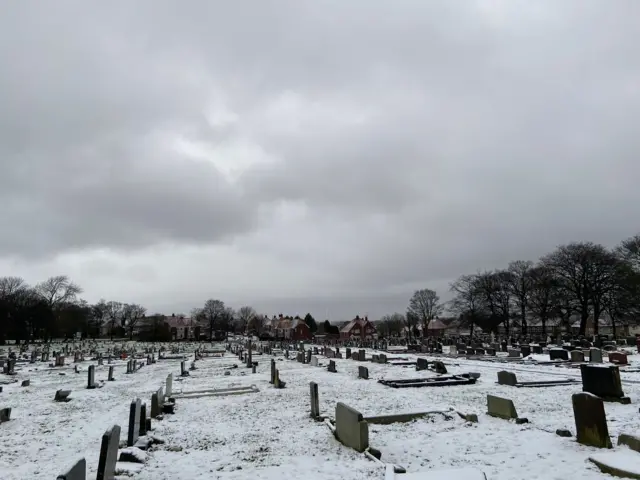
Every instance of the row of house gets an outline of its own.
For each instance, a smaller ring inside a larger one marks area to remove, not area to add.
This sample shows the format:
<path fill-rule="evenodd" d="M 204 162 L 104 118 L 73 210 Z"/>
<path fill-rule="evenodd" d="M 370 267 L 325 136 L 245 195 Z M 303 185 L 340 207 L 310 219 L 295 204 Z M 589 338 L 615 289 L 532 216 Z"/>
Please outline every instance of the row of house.
<path fill-rule="evenodd" d="M 263 333 L 266 333 L 275 338 L 299 341 L 311 340 L 313 337 L 313 333 L 310 328 L 303 319 L 297 316 L 295 317 L 285 316 L 281 315 L 272 317 L 272 319 L 263 321 Z M 369 321 L 367 317 L 361 318 L 358 316 L 343 326 L 338 333 L 341 340 L 349 340 L 354 339 L 367 340 L 375 338 L 377 334 L 376 329 L 373 323 Z"/>

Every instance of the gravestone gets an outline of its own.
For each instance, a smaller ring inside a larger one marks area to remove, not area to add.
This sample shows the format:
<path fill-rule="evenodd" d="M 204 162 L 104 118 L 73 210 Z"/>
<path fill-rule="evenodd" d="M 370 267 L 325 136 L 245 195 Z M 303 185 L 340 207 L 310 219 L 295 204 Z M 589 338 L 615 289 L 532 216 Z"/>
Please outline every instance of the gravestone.
<path fill-rule="evenodd" d="M 57 480 L 86 480 L 86 461 L 84 457 L 78 461 L 65 473 L 57 476 Z"/>
<path fill-rule="evenodd" d="M 320 416 L 319 397 L 318 384 L 315 382 L 310 382 L 310 388 L 311 410 L 311 417 L 317 420 Z"/>
<path fill-rule="evenodd" d="M 504 398 L 491 395 L 487 395 L 487 406 L 488 410 L 487 413 L 491 416 L 509 420 L 512 419 L 517 419 L 517 413 L 514 405 L 512 400 Z"/>
<path fill-rule="evenodd" d="M 428 370 L 428 360 L 424 358 L 420 357 L 418 357 L 416 361 L 416 371 Z"/>
<path fill-rule="evenodd" d="M 363 366 L 359 366 L 358 369 L 358 374 L 359 378 L 364 379 L 369 379 L 368 370 L 368 368 Z"/>
<path fill-rule="evenodd" d="M 579 443 L 589 446 L 601 448 L 612 448 L 612 444 L 609 436 L 603 400 L 594 395 L 585 392 L 572 395 L 572 400 L 576 429 L 576 436 Z"/>
<path fill-rule="evenodd" d="M 275 380 L 275 374 L 276 370 L 275 361 L 274 359 L 271 359 L 271 373 L 270 384 L 274 384 Z"/>
<path fill-rule="evenodd" d="M 508 351 L 508 357 L 513 358 L 520 358 L 520 351 L 517 350 L 512 348 L 509 348 Z"/>
<path fill-rule="evenodd" d="M 498 383 L 501 385 L 514 386 L 517 384 L 517 379 L 516 374 L 511 372 L 505 371 L 499 371 L 497 374 L 498 379 Z"/>
<path fill-rule="evenodd" d="M 115 480 L 115 470 L 120 438 L 120 426 L 114 425 L 103 434 L 99 458 L 97 476 L 97 480 Z"/>
<path fill-rule="evenodd" d="M 166 379 L 165 386 L 165 392 L 167 397 L 171 397 L 172 395 L 172 385 L 173 375 L 172 373 L 168 374 L 168 375 Z"/>
<path fill-rule="evenodd" d="M 95 377 L 95 366 L 91 364 L 88 368 L 88 382 L 87 387 L 88 389 L 92 389 L 96 388 Z"/>
<path fill-rule="evenodd" d="M 622 389 L 619 370 L 618 366 L 613 365 L 605 366 L 582 364 L 580 368 L 582 380 L 583 392 L 587 392 L 609 401 L 618 401 L 622 403 L 630 403 L 629 397 L 625 397 Z"/>
<path fill-rule="evenodd" d="M 346 349 L 345 356 L 346 359 L 350 359 L 351 357 L 351 352 L 352 354 L 351 348 L 347 347 Z"/>
<path fill-rule="evenodd" d="M 570 356 L 571 362 L 583 362 L 586 360 L 585 359 L 583 351 L 579 350 L 573 350 L 570 352 Z"/>
<path fill-rule="evenodd" d="M 0 423 L 2 423 L 10 421 L 10 418 L 12 409 L 11 407 L 8 407 L 0 409 Z"/>
<path fill-rule="evenodd" d="M 562 348 L 552 348 L 549 350 L 550 360 L 569 360 L 569 352 L 566 350 Z"/>
<path fill-rule="evenodd" d="M 434 361 L 433 364 L 434 371 L 439 374 L 447 374 L 447 370 L 443 362 L 441 361 Z"/>
<path fill-rule="evenodd" d="M 363 452 L 369 447 L 368 426 L 361 413 L 339 401 L 336 406 L 335 421 L 335 425 L 336 429 L 335 433 L 338 440 L 346 446 L 354 449 L 359 452 Z"/>
<path fill-rule="evenodd" d="M 329 372 L 336 373 L 336 365 L 334 360 L 330 360 L 329 362 L 328 369 Z"/>
<path fill-rule="evenodd" d="M 599 348 L 593 347 L 589 349 L 589 361 L 592 363 L 603 363 L 603 359 L 602 352 Z"/>
<path fill-rule="evenodd" d="M 528 345 L 522 345 L 520 348 L 520 352 L 523 358 L 529 356 L 531 353 L 531 347 Z"/>
<path fill-rule="evenodd" d="M 141 401 L 138 397 L 137 399 L 131 402 L 130 409 L 128 429 L 127 444 L 128 447 L 134 446 L 138 439 L 140 434 Z"/>
<path fill-rule="evenodd" d="M 181 375 L 182 377 L 189 376 L 189 372 L 186 367 L 186 361 L 181 361 Z"/>
<path fill-rule="evenodd" d="M 286 384 L 286 382 L 282 381 L 279 376 L 279 372 L 277 368 L 275 371 L 274 383 L 274 387 L 278 389 L 280 389 L 285 388 Z"/>
<path fill-rule="evenodd" d="M 318 365 L 318 357 L 314 355 L 312 355 L 310 361 L 311 366 L 317 367 Z"/>
<path fill-rule="evenodd" d="M 110 365 L 108 371 L 108 381 L 114 381 L 114 366 L 112 365 Z"/>
<path fill-rule="evenodd" d="M 70 401 L 69 394 L 70 396 L 71 391 L 69 390 L 64 390 L 61 389 L 57 390 L 54 397 L 54 401 L 61 402 L 66 402 Z"/>
<path fill-rule="evenodd" d="M 625 353 L 617 352 L 610 352 L 608 356 L 609 356 L 609 361 L 618 365 L 628 365 L 628 361 L 627 356 Z"/>
<path fill-rule="evenodd" d="M 140 407 L 139 429 L 139 435 L 142 436 L 146 435 L 147 431 L 147 422 L 146 407 L 146 403 L 142 403 Z"/>
<path fill-rule="evenodd" d="M 151 410 L 150 414 L 151 418 L 155 418 L 161 415 L 164 403 L 164 396 L 163 387 L 160 387 L 157 391 L 152 394 L 151 401 Z"/>

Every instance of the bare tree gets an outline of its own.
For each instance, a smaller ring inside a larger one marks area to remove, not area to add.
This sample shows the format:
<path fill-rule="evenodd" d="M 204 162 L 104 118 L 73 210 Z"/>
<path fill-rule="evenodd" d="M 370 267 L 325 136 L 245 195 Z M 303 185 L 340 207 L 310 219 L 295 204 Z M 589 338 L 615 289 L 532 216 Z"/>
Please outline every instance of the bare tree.
<path fill-rule="evenodd" d="M 598 333 L 598 321 L 603 309 L 603 297 L 612 289 L 615 276 L 615 255 L 602 246 L 591 242 L 576 242 L 556 248 L 558 249 L 554 252 L 542 258 L 542 264 L 551 269 L 560 282 L 560 289 L 563 294 L 563 299 L 568 308 L 575 310 L 580 315 L 580 335 L 585 335 L 589 316 L 593 312 L 594 333 Z"/>
<path fill-rule="evenodd" d="M 432 320 L 442 313 L 443 309 L 443 305 L 440 303 L 440 299 L 435 291 L 428 289 L 422 289 L 414 292 L 414 293 L 409 303 L 408 312 L 422 323 L 422 337 L 426 336 L 428 327 Z"/>
<path fill-rule="evenodd" d="M 209 330 L 209 337 L 212 341 L 214 338 L 214 330 L 219 329 L 223 329 L 225 323 L 229 321 L 229 313 L 223 301 L 212 299 L 206 301 L 202 310 L 202 315 L 208 324 Z"/>
<path fill-rule="evenodd" d="M 394 336 L 400 335 L 405 325 L 405 317 L 400 313 L 395 313 L 383 316 L 378 325 L 383 334 L 387 336 Z"/>
<path fill-rule="evenodd" d="M 636 272 L 640 272 L 640 234 L 638 234 L 625 240 L 616 248 L 615 253 L 619 255 L 623 259 L 627 261 Z"/>
<path fill-rule="evenodd" d="M 532 286 L 532 280 L 531 273 L 533 266 L 533 262 L 529 261 L 523 261 L 519 260 L 510 263 L 507 269 L 510 275 L 509 279 L 509 286 L 512 297 L 516 307 L 520 312 L 522 332 L 523 336 L 527 334 L 528 327 L 526 315 L 527 313 L 530 294 Z"/>
<path fill-rule="evenodd" d="M 99 336 L 101 328 L 105 323 L 107 321 L 109 308 L 106 301 L 104 299 L 100 299 L 100 301 L 90 307 L 91 311 L 89 330 L 90 332 L 94 332 L 96 336 Z"/>
<path fill-rule="evenodd" d="M 640 272 L 636 271 L 632 263 L 622 260 L 616 270 L 616 279 L 613 283 L 613 287 L 606 292 L 602 299 L 602 304 L 604 311 L 608 314 L 611 321 L 612 331 L 615 338 L 616 334 L 617 321 L 626 318 L 636 318 L 640 312 Z"/>
<path fill-rule="evenodd" d="M 48 304 L 54 309 L 58 306 L 65 303 L 71 303 L 75 301 L 78 295 L 82 293 L 81 287 L 74 283 L 65 275 L 51 277 L 35 286 L 35 289 Z"/>
<path fill-rule="evenodd" d="M 253 322 L 257 318 L 257 314 L 254 308 L 249 306 L 242 306 L 238 311 L 236 317 L 236 326 L 240 332 L 245 332 L 249 324 Z"/>
<path fill-rule="evenodd" d="M 122 317 L 123 309 L 123 304 L 119 302 L 114 301 L 110 301 L 106 303 L 106 320 L 109 327 L 109 334 L 112 341 L 113 339 L 116 328 L 121 321 Z"/>
<path fill-rule="evenodd" d="M 546 336 L 547 330 L 547 322 L 558 314 L 558 301 L 559 283 L 552 270 L 544 266 L 535 266 L 529 273 L 531 281 L 528 291 L 527 305 L 529 310 L 540 319 L 542 327 L 542 333 Z"/>
<path fill-rule="evenodd" d="M 18 293 L 23 292 L 29 288 L 29 287 L 22 278 L 18 277 L 0 277 L 0 298 L 7 298 L 12 296 Z"/>
<path fill-rule="evenodd" d="M 507 335 L 510 333 L 510 323 L 512 299 L 510 289 L 511 275 L 508 271 L 501 270 L 490 272 L 486 272 L 482 273 L 477 276 L 477 286 L 482 295 L 482 300 L 490 318 L 490 324 L 503 324 Z"/>
<path fill-rule="evenodd" d="M 125 323 L 124 327 L 125 326 L 129 333 L 130 340 L 133 340 L 133 335 L 136 328 L 139 324 L 141 320 L 145 317 L 146 312 L 146 308 L 138 304 L 124 304 L 122 310 L 122 316 Z"/>
<path fill-rule="evenodd" d="M 460 316 L 469 325 L 471 337 L 473 336 L 474 326 L 482 315 L 483 305 L 483 294 L 479 286 L 479 274 L 473 275 L 464 275 L 460 277 L 450 285 L 450 291 L 454 294 L 453 298 L 449 303 L 449 309 Z"/>

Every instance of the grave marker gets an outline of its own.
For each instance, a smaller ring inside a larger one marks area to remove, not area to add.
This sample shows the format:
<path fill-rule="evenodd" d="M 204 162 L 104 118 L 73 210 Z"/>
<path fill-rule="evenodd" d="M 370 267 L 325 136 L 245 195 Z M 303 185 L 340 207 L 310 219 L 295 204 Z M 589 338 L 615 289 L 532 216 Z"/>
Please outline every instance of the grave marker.
<path fill-rule="evenodd" d="M 57 476 L 57 480 L 86 480 L 86 461 L 84 457 L 78 461 L 65 473 Z"/>
<path fill-rule="evenodd" d="M 172 395 L 172 387 L 173 373 L 169 373 L 166 379 L 165 386 L 166 397 L 171 397 Z"/>
<path fill-rule="evenodd" d="M 115 470 L 120 438 L 120 426 L 114 425 L 103 434 L 99 459 L 97 475 L 97 480 L 115 480 Z"/>
<path fill-rule="evenodd" d="M 11 407 L 8 407 L 0 409 L 0 423 L 2 423 L 10 421 L 10 418 L 12 409 Z"/>
<path fill-rule="evenodd" d="M 336 373 L 336 365 L 334 360 L 330 360 L 329 362 L 328 369 L 329 372 Z"/>
<path fill-rule="evenodd" d="M 584 392 L 572 395 L 572 400 L 574 415 L 576 426 L 576 436 L 579 443 L 589 446 L 601 448 L 612 448 L 612 444 L 609 436 L 603 400 L 595 395 Z"/>
<path fill-rule="evenodd" d="M 128 447 L 134 446 L 138 439 L 140 434 L 141 401 L 138 397 L 137 399 L 131 402 L 130 409 L 128 429 L 127 444 Z"/>
<path fill-rule="evenodd" d="M 508 420 L 517 418 L 517 413 L 514 405 L 512 400 L 504 398 L 491 395 L 487 395 L 487 406 L 488 410 L 487 414 L 491 416 L 500 418 Z"/>
<path fill-rule="evenodd" d="M 140 407 L 139 429 L 139 435 L 142 436 L 146 435 L 147 431 L 147 422 L 146 407 L 146 403 L 142 403 Z"/>
<path fill-rule="evenodd" d="M 97 385 L 96 386 L 95 379 L 95 367 L 94 365 L 90 365 L 88 369 L 88 381 L 87 388 L 90 389 L 95 389 Z"/>
<path fill-rule="evenodd" d="M 359 378 L 364 379 L 369 379 L 368 368 L 363 366 L 359 366 L 358 369 L 358 374 Z"/>
<path fill-rule="evenodd" d="M 71 392 L 70 390 L 66 390 L 58 389 L 55 394 L 54 401 L 61 402 L 66 402 L 70 401 L 70 398 L 68 398 Z"/>
<path fill-rule="evenodd" d="M 614 365 L 606 366 L 583 364 L 580 367 L 583 387 L 583 391 L 590 393 L 599 397 L 606 401 L 614 401 L 626 404 L 630 403 L 629 397 L 625 397 L 622 389 L 619 371 L 619 367 Z"/>
<path fill-rule="evenodd" d="M 589 349 L 589 361 L 592 363 L 603 363 L 603 359 L 602 352 L 599 348 L 593 347 Z"/>
<path fill-rule="evenodd" d="M 311 411 L 311 417 L 317 420 L 320 416 L 319 401 L 319 397 L 318 384 L 315 382 L 310 382 L 310 389 Z"/>
<path fill-rule="evenodd" d="M 420 357 L 418 357 L 416 363 L 416 371 L 428 370 L 428 360 L 424 358 Z"/>
<path fill-rule="evenodd" d="M 339 401 L 336 406 L 335 421 L 335 433 L 338 440 L 346 446 L 354 449 L 359 452 L 363 452 L 369 447 L 368 426 L 361 413 Z"/>
<path fill-rule="evenodd" d="M 514 386 L 517 384 L 517 378 L 515 374 L 511 372 L 505 371 L 499 371 L 497 374 L 498 379 L 498 383 L 501 385 Z"/>

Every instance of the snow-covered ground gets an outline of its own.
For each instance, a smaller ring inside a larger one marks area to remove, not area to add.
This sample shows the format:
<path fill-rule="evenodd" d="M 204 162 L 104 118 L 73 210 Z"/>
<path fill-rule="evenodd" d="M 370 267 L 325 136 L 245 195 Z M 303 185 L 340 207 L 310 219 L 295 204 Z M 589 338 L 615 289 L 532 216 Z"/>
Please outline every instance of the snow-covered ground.
<path fill-rule="evenodd" d="M 229 352 L 222 358 L 207 357 L 197 362 L 197 370 L 184 380 L 179 378 L 180 360 L 161 360 L 127 376 L 125 361 L 114 361 L 116 381 L 94 390 L 86 389 L 88 361 L 81 363 L 81 374 L 74 373 L 72 364 L 62 369 L 50 368 L 43 363 L 17 365 L 17 383 L 5 385 L 0 397 L 0 408 L 13 407 L 11 421 L 0 425 L 0 476 L 1 480 L 53 479 L 79 458 L 86 457 L 90 478 L 95 478 L 102 433 L 114 423 L 122 426 L 122 439 L 126 438 L 130 402 L 139 396 L 149 407 L 151 393 L 160 387 L 170 372 L 174 374 L 173 393 L 256 384 L 261 392 L 237 396 L 178 399 L 176 413 L 153 423 L 154 433 L 167 441 L 150 451 L 148 463 L 131 478 L 143 480 L 197 479 L 384 479 L 384 467 L 337 443 L 327 426 L 310 419 L 309 381 L 318 382 L 321 413 L 334 417 L 336 401 L 343 402 L 359 410 L 364 416 L 453 408 L 464 413 L 477 413 L 480 421 L 471 425 L 456 417 L 448 421 L 437 417 L 416 420 L 407 424 L 369 425 L 371 446 L 382 451 L 382 460 L 404 466 L 409 473 L 434 468 L 473 466 L 485 472 L 489 480 L 557 479 L 578 478 L 585 480 L 608 478 L 586 459 L 598 450 L 577 444 L 574 439 L 555 436 L 556 429 L 565 428 L 576 434 L 570 395 L 581 391 L 581 384 L 543 388 L 519 388 L 496 385 L 498 370 L 516 371 L 519 381 L 580 378 L 579 370 L 549 365 L 508 365 L 460 359 L 444 359 L 450 374 L 476 372 L 482 374 L 476 385 L 395 389 L 376 383 L 378 379 L 429 377 L 435 374 L 406 367 L 336 359 L 338 373 L 326 371 L 328 360 L 321 357 L 322 367 L 313 367 L 277 356 L 277 366 L 287 388 L 278 391 L 269 384 L 270 356 L 253 355 L 259 365 L 255 375 Z M 640 398 L 640 373 L 622 373 L 624 392 L 633 400 L 631 405 L 606 403 L 609 430 L 615 446 L 618 433 L 636 433 L 640 427 L 637 402 Z M 519 416 L 528 418 L 531 423 L 522 425 L 486 416 L 486 397 L 488 393 L 513 399 Z M 56 389 L 72 389 L 70 403 L 53 402 Z M 108 365 L 96 366 L 96 381 L 106 380 Z M 370 381 L 356 378 L 359 365 L 368 366 Z M 237 364 L 229 376 L 223 375 L 226 365 Z M 31 379 L 30 387 L 19 386 L 23 379 Z"/>

